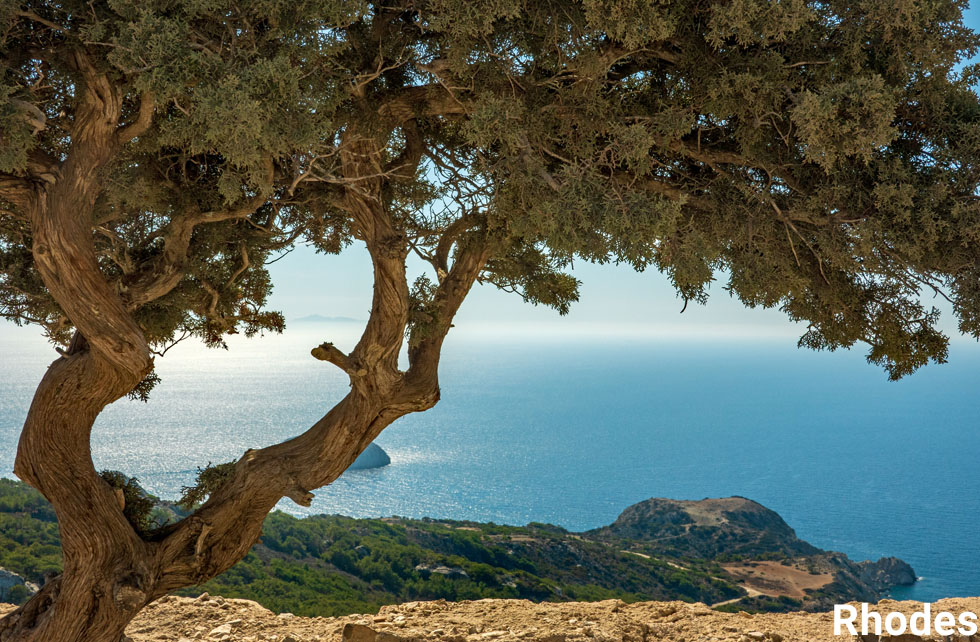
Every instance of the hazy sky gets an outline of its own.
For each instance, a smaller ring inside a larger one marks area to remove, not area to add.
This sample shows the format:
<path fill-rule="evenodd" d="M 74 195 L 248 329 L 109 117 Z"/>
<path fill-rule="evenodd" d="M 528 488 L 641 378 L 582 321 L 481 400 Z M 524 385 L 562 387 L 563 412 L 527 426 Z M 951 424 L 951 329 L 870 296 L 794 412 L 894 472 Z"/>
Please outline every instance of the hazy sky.
<path fill-rule="evenodd" d="M 508 329 L 524 332 L 542 331 L 549 332 L 596 330 L 665 333 L 795 333 L 799 331 L 778 311 L 748 310 L 727 295 L 719 283 L 713 289 L 714 295 L 706 306 L 691 305 L 681 314 L 682 305 L 665 277 L 655 270 L 638 273 L 627 266 L 597 265 L 582 262 L 575 265 L 574 274 L 582 281 L 581 298 L 566 317 L 561 317 L 553 309 L 524 303 L 518 295 L 501 292 L 491 285 L 477 285 L 465 301 L 456 321 L 457 328 Z M 314 314 L 366 319 L 371 303 L 371 264 L 366 250 L 360 243 L 337 256 L 317 255 L 307 248 L 300 248 L 270 267 L 276 287 L 270 301 L 272 307 L 283 311 L 288 319 Z M 420 260 L 409 264 L 416 274 L 423 270 Z"/>
<path fill-rule="evenodd" d="M 723 289 L 724 274 L 712 289 L 709 302 L 704 306 L 692 304 L 681 314 L 682 305 L 664 276 L 655 270 L 638 274 L 626 266 L 599 266 L 583 263 L 575 267 L 574 274 L 583 282 L 580 301 L 573 305 L 570 314 L 563 318 L 551 309 L 526 304 L 516 295 L 503 293 L 490 286 L 476 286 L 463 305 L 456 322 L 458 328 L 509 328 L 521 332 L 638 332 L 655 334 L 755 336 L 799 336 L 803 330 L 801 326 L 790 323 L 779 310 L 747 309 Z M 370 307 L 372 269 L 364 246 L 353 246 L 340 256 L 321 256 L 302 246 L 271 267 L 276 287 L 270 305 L 285 312 L 287 319 L 313 314 L 366 318 Z M 980 31 L 980 0 L 973 0 L 965 22 Z M 955 322 L 947 312 L 942 326 L 955 333 Z M 949 307 L 937 304 L 945 312 Z"/>

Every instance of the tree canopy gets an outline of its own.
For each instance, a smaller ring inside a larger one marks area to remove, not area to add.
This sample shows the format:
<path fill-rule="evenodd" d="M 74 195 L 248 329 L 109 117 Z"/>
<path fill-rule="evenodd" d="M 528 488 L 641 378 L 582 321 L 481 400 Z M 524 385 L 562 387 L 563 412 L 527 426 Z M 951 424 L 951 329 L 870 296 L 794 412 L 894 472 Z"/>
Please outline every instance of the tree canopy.
<path fill-rule="evenodd" d="M 947 339 L 926 296 L 946 297 L 964 334 L 980 337 L 980 110 L 976 67 L 961 65 L 978 51 L 979 37 L 962 23 L 962 0 L 396 0 L 380 3 L 339 0 L 66 0 L 59 2 L 0 0 L 0 316 L 42 326 L 63 348 L 40 384 L 21 437 L 15 472 L 53 501 L 64 539 L 65 574 L 15 618 L 19 639 L 102 640 L 155 595 L 212 577 L 245 554 L 268 511 L 282 495 L 307 504 L 310 490 L 331 482 L 390 421 L 438 402 L 438 356 L 454 315 L 474 282 L 488 283 L 563 313 L 578 298 L 578 281 L 566 272 L 574 259 L 666 272 L 683 301 L 704 302 L 714 277 L 727 274 L 724 288 L 748 306 L 777 307 L 808 326 L 801 345 L 831 349 L 865 342 L 869 359 L 897 378 L 947 356 Z M 271 284 L 266 264 L 298 242 L 335 254 L 357 241 L 371 254 L 375 281 L 371 314 L 358 345 L 349 354 L 326 342 L 312 352 L 350 375 L 351 393 L 305 433 L 285 443 L 248 453 L 227 469 L 199 511 L 149 542 L 128 525 L 113 489 L 91 468 L 88 439 L 92 424 L 105 405 L 126 394 L 144 395 L 152 383 L 153 356 L 185 335 L 219 346 L 228 333 L 282 329 L 283 317 L 265 307 Z M 72 595 L 71 605 L 38 624 L 59 591 Z M 406 273 L 410 253 L 432 266 L 424 275 Z M 104 634 L 82 633 L 74 621 L 103 623 Z M 409 367 L 401 371 L 398 357 L 407 342 Z"/>
<path fill-rule="evenodd" d="M 187 332 L 217 344 L 224 333 L 282 327 L 280 315 L 262 308 L 271 285 L 263 264 L 293 242 L 310 242 L 323 252 L 338 252 L 364 234 L 344 199 L 362 183 L 378 183 L 385 210 L 409 247 L 445 273 L 452 242 L 478 226 L 495 238 L 479 278 L 564 312 L 576 298 L 576 281 L 562 272 L 574 258 L 663 270 L 685 300 L 704 301 L 713 275 L 728 273 L 727 289 L 749 306 L 778 306 L 811 327 L 801 342 L 822 349 L 868 342 L 871 358 L 897 377 L 944 356 L 946 343 L 919 294 L 939 290 L 951 299 L 963 332 L 980 332 L 980 263 L 977 258 L 978 105 L 973 67 L 956 72 L 957 64 L 975 52 L 978 37 L 960 23 L 964 2 L 601 2 L 546 2 L 439 0 L 382 5 L 348 1 L 274 2 L 27 3 L 7 1 L 0 8 L 3 59 L 0 71 L 0 183 L 6 207 L 0 229 L 3 316 L 42 324 L 63 342 L 76 324 L 46 287 L 31 257 L 32 235 L 23 198 L 52 183 L 78 143 L 73 134 L 86 107 L 80 87 L 109 95 L 118 139 L 102 163 L 89 228 L 103 277 L 124 297 L 151 345 L 160 346 Z M 423 278 L 413 290 L 413 324 L 422 335 L 437 282 Z M 343 155 L 370 153 L 370 176 L 345 175 Z M 371 151 L 352 152 L 366 138 Z"/>

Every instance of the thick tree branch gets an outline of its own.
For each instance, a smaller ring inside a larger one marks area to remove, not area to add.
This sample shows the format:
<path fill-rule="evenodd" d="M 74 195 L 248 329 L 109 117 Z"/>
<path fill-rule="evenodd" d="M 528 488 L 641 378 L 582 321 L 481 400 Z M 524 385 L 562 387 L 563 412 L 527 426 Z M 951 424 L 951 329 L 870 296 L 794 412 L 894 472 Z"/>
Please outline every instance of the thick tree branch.
<path fill-rule="evenodd" d="M 124 143 L 145 133 L 151 127 L 154 108 L 154 96 L 150 93 L 144 93 L 140 98 L 140 103 L 138 112 L 136 117 L 133 121 L 117 130 L 116 135 L 118 142 Z"/>
<path fill-rule="evenodd" d="M 387 132 L 366 134 L 352 126 L 347 131 L 339 149 L 344 182 L 344 207 L 352 217 L 357 236 L 365 242 L 372 259 L 375 280 L 371 316 L 357 345 L 348 356 L 328 342 L 312 350 L 313 356 L 337 365 L 351 376 L 352 392 L 307 431 L 292 440 L 257 451 L 250 451 L 235 465 L 233 477 L 193 515 L 173 527 L 161 541 L 158 556 L 162 580 L 158 590 L 162 592 L 213 576 L 241 558 L 259 535 L 264 517 L 283 495 L 305 504 L 312 498 L 309 491 L 336 479 L 383 428 L 406 413 L 430 407 L 438 398 L 437 387 L 419 388 L 416 395 L 408 395 L 397 362 L 407 322 L 409 295 L 406 274 L 407 238 L 386 210 L 383 197 L 384 179 L 379 139 L 385 139 Z M 462 272 L 456 270 L 444 290 L 455 306 L 464 294 L 458 287 Z"/>
<path fill-rule="evenodd" d="M 145 604 L 142 586 L 146 578 L 137 560 L 145 559 L 145 545 L 126 519 L 111 488 L 95 472 L 90 453 L 90 432 L 95 419 L 105 406 L 131 391 L 153 366 L 146 340 L 113 286 L 108 283 L 100 269 L 92 235 L 93 206 L 102 188 L 101 170 L 113 159 L 121 101 L 111 82 L 99 75 L 82 53 L 74 53 L 70 61 L 78 75 L 70 149 L 53 182 L 32 199 L 27 210 L 31 224 L 33 260 L 48 291 L 71 321 L 82 341 L 50 366 L 37 390 L 18 444 L 15 473 L 41 491 L 55 507 L 62 532 L 66 582 L 57 588 L 66 614 L 78 613 L 77 631 L 58 631 L 67 639 L 76 639 L 77 632 L 91 626 L 107 628 L 114 617 Z M 107 579 L 109 585 L 91 586 L 84 578 L 128 578 L 135 584 Z M 86 621 L 96 611 L 105 622 Z M 102 599 L 106 603 L 96 610 L 91 604 Z"/>
<path fill-rule="evenodd" d="M 382 143 L 390 134 L 390 130 L 368 134 L 351 127 L 346 131 L 340 147 L 341 170 L 347 181 L 344 208 L 351 214 L 357 234 L 365 243 L 371 257 L 374 270 L 374 289 L 371 313 L 363 334 L 351 354 L 352 358 L 372 372 L 372 376 L 385 379 L 381 387 L 391 387 L 400 376 L 397 363 L 407 323 L 409 292 L 406 275 L 405 261 L 408 251 L 407 237 L 395 224 L 387 210 L 382 195 L 384 182 L 381 160 Z"/>
<path fill-rule="evenodd" d="M 256 196 L 243 206 L 230 210 L 201 213 L 188 213 L 172 221 L 164 230 L 164 249 L 158 257 L 145 267 L 128 283 L 124 285 L 124 295 L 129 309 L 135 310 L 170 293 L 186 275 L 185 269 L 194 229 L 200 224 L 223 222 L 247 217 L 265 202 L 265 196 Z"/>
<path fill-rule="evenodd" d="M 22 212 L 29 208 L 36 195 L 35 189 L 31 182 L 20 176 L 4 173 L 0 173 L 0 201 L 11 204 L 21 212 L 20 217 L 26 219 L 27 215 Z M 14 214 L 12 210 L 7 210 L 7 214 Z"/>
<path fill-rule="evenodd" d="M 437 84 L 405 87 L 394 90 L 382 99 L 377 112 L 383 117 L 389 119 L 396 125 L 418 117 L 447 116 L 459 116 L 467 114 L 468 108 L 460 100 L 441 85 Z"/>
<path fill-rule="evenodd" d="M 312 357 L 322 361 L 326 361 L 335 365 L 353 378 L 356 377 L 362 377 L 367 374 L 367 370 L 358 366 L 349 356 L 341 351 L 333 344 L 329 342 L 325 342 L 311 350 Z"/>
<path fill-rule="evenodd" d="M 128 282 L 124 286 L 124 294 L 128 309 L 133 310 L 169 294 L 180 282 L 186 274 L 186 266 L 194 230 L 199 225 L 245 219 L 269 200 L 265 192 L 261 192 L 254 195 L 237 207 L 224 210 L 201 212 L 192 208 L 170 222 L 160 233 L 164 239 L 164 250 Z M 271 183 L 273 169 L 271 159 L 267 159 L 267 169 Z"/>
<path fill-rule="evenodd" d="M 32 205 L 49 186 L 54 184 L 59 174 L 59 162 L 41 150 L 36 148 L 28 152 L 26 166 L 22 171 L 14 172 L 0 172 L 0 200 L 13 204 L 26 216 L 26 212 L 30 209 Z"/>
<path fill-rule="evenodd" d="M 458 218 L 448 225 L 441 235 L 435 250 L 434 255 L 437 271 L 441 271 L 442 276 L 449 273 L 448 260 L 453 245 L 459 236 L 468 230 L 482 222 L 483 217 L 473 212 L 469 212 Z"/>
<path fill-rule="evenodd" d="M 384 166 L 385 174 L 408 181 L 413 178 L 421 160 L 425 147 L 416 122 L 413 118 L 403 122 L 401 126 L 405 139 L 404 148 L 398 156 Z"/>
<path fill-rule="evenodd" d="M 48 290 L 79 331 L 88 338 L 90 346 L 103 358 L 131 376 L 134 386 L 151 368 L 149 349 L 140 329 L 130 315 L 115 289 L 106 280 L 99 267 L 91 232 L 92 210 L 102 187 L 100 173 L 116 151 L 115 132 L 122 102 L 107 78 L 97 74 L 88 59 L 78 52 L 74 59 L 81 77 L 73 129 L 71 148 L 55 182 L 31 209 L 34 260 Z"/>
<path fill-rule="evenodd" d="M 453 320 L 463 301 L 492 255 L 495 248 L 494 241 L 488 237 L 485 230 L 471 233 L 461 248 L 452 267 L 442 280 L 434 296 L 435 311 L 432 325 L 426 328 L 425 336 L 409 349 L 409 369 L 405 375 L 405 382 L 402 394 L 408 399 L 430 397 L 433 404 L 439 399 L 438 367 L 443 343 L 452 325 Z"/>

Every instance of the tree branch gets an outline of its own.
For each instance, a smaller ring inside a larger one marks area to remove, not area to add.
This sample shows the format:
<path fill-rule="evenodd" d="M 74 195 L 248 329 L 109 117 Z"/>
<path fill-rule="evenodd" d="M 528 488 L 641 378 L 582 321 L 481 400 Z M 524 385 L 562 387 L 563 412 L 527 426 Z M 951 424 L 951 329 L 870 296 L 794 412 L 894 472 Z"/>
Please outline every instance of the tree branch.
<path fill-rule="evenodd" d="M 140 105 L 136 118 L 130 123 L 117 130 L 116 134 L 116 138 L 119 143 L 123 143 L 140 136 L 147 131 L 152 123 L 152 119 L 154 108 L 154 99 L 152 93 L 146 92 L 140 98 Z"/>
<path fill-rule="evenodd" d="M 38 23 L 58 32 L 63 32 L 66 30 L 58 25 L 42 17 L 31 11 L 22 10 L 15 13 L 18 17 L 22 17 Z"/>
<path fill-rule="evenodd" d="M 403 122 L 401 126 L 405 139 L 405 147 L 397 157 L 385 165 L 384 174 L 407 180 L 412 179 L 421 160 L 425 148 L 415 120 L 410 119 Z"/>
<path fill-rule="evenodd" d="M 406 121 L 418 117 L 461 115 L 467 114 L 467 107 L 441 85 L 437 84 L 405 87 L 395 90 L 386 97 L 382 98 L 378 111 L 379 115 L 393 121 L 396 126 Z"/>
<path fill-rule="evenodd" d="M 409 348 L 409 369 L 406 373 L 403 394 L 407 398 L 422 398 L 428 395 L 434 404 L 439 397 L 438 368 L 443 343 L 452 325 L 452 321 L 463 301 L 482 271 L 493 252 L 495 246 L 486 231 L 474 232 L 459 252 L 455 262 L 438 287 L 434 296 L 435 318 L 422 339 Z"/>
<path fill-rule="evenodd" d="M 444 230 L 436 247 L 434 255 L 437 270 L 441 270 L 442 275 L 440 279 L 449 273 L 448 260 L 451 249 L 457 238 L 464 232 L 478 224 L 482 221 L 482 216 L 470 211 L 454 221 Z"/>
<path fill-rule="evenodd" d="M 311 350 L 312 357 L 322 361 L 326 361 L 335 365 L 352 377 L 362 377 L 367 374 L 367 370 L 359 367 L 349 356 L 340 350 L 333 343 L 325 342 Z"/>
<path fill-rule="evenodd" d="M 29 208 L 36 194 L 33 184 L 23 177 L 7 173 L 0 173 L 0 200 L 15 206 L 18 210 L 23 211 Z M 19 218 L 27 219 L 27 214 L 18 215 Z M 7 209 L 6 213 L 14 215 L 13 211 Z"/>
<path fill-rule="evenodd" d="M 268 200 L 267 195 L 263 192 L 253 196 L 237 207 L 229 209 L 204 212 L 190 211 L 170 222 L 161 233 L 164 238 L 164 250 L 128 282 L 124 284 L 125 299 L 131 311 L 169 294 L 185 276 L 185 267 L 194 231 L 197 225 L 218 223 L 230 220 L 243 219 L 252 214 Z M 267 171 L 272 172 L 271 158 L 268 162 Z M 243 260 L 247 264 L 248 259 L 245 253 Z"/>

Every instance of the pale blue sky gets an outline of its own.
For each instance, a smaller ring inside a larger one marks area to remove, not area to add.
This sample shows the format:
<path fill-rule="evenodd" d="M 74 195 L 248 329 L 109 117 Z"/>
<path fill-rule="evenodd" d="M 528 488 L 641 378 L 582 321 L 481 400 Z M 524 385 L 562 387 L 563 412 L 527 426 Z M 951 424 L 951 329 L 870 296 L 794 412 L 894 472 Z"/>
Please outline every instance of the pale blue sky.
<path fill-rule="evenodd" d="M 804 331 L 801 325 L 792 323 L 778 310 L 748 309 L 724 291 L 724 274 L 711 290 L 711 296 L 706 306 L 691 304 L 681 315 L 682 302 L 677 298 L 666 277 L 653 269 L 639 274 L 625 266 L 580 264 L 573 272 L 583 282 L 580 301 L 573 305 L 570 314 L 562 318 L 552 309 L 526 304 L 516 295 L 503 293 L 490 286 L 476 286 L 462 307 L 456 322 L 457 330 L 510 330 L 521 333 L 635 333 L 692 337 L 704 336 L 759 337 L 797 337 Z M 365 319 L 370 308 L 371 292 L 371 265 L 365 249 L 358 244 L 338 256 L 315 255 L 309 248 L 300 247 L 271 267 L 276 288 L 270 301 L 272 307 L 283 311 L 288 319 L 314 314 Z M 980 30 L 980 0 L 973 0 L 965 22 L 976 30 Z M 955 323 L 945 305 L 934 304 L 944 311 L 943 328 L 955 335 Z M 413 266 L 420 271 L 424 268 L 416 262 Z"/>
<path fill-rule="evenodd" d="M 459 330 L 510 330 L 522 333 L 604 331 L 662 334 L 767 334 L 798 335 L 799 331 L 780 312 L 773 310 L 749 310 L 733 299 L 718 284 L 712 289 L 714 294 L 706 306 L 691 305 L 681 314 L 682 305 L 665 277 L 655 270 L 638 273 L 627 266 L 597 265 L 582 262 L 575 265 L 574 274 L 582 281 L 581 298 L 566 317 L 561 317 L 553 309 L 524 303 L 518 295 L 506 293 L 488 285 L 474 287 L 457 317 L 456 324 Z M 363 245 L 357 244 L 338 256 L 317 255 L 303 246 L 270 267 L 276 287 L 270 301 L 271 307 L 284 311 L 287 320 L 313 314 L 366 319 L 370 308 L 372 287 L 370 260 Z M 410 272 L 418 275 L 424 268 L 420 261 L 410 261 Z"/>

